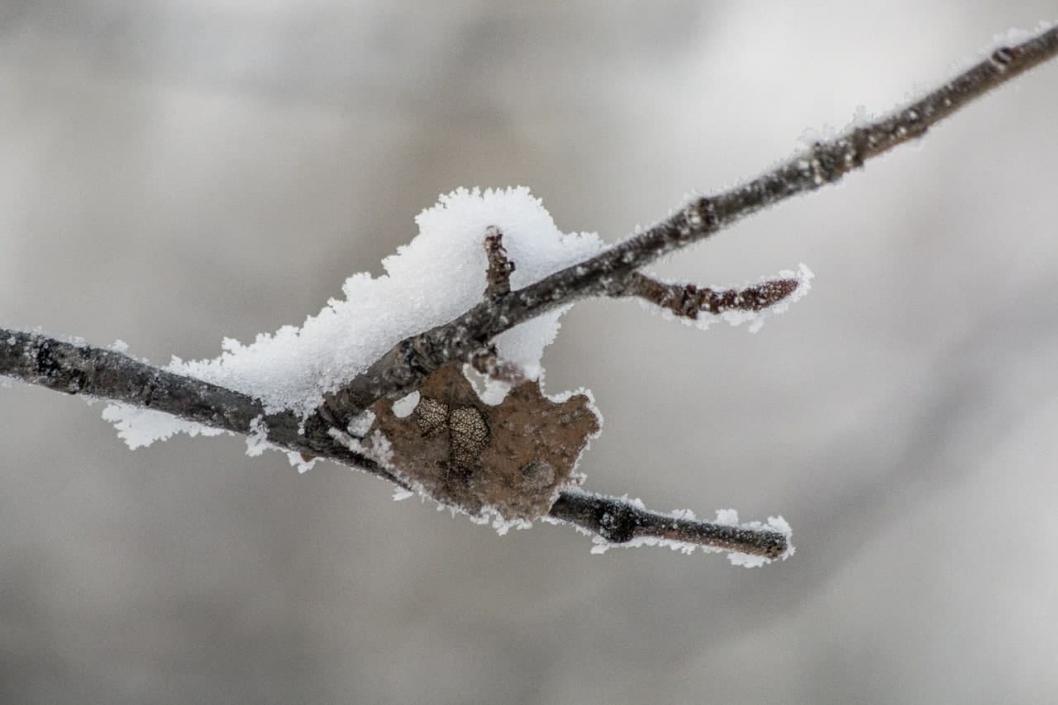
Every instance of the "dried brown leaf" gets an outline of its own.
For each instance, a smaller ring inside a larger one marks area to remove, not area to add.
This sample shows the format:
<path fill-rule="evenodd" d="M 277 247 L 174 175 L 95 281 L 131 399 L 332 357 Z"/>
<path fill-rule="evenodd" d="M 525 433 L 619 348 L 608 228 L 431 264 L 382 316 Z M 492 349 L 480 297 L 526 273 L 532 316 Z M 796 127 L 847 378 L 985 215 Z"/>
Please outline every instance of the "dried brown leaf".
<path fill-rule="evenodd" d="M 575 463 L 591 438 L 597 434 L 601 426 L 588 396 L 579 393 L 556 403 L 543 394 L 538 382 L 527 381 L 513 387 L 502 403 L 493 407 L 482 402 L 464 374 L 460 363 L 451 363 L 430 374 L 419 389 L 420 399 L 413 413 L 401 419 L 393 413 L 391 400 L 380 400 L 370 407 L 376 418 L 367 439 L 376 438 L 376 430 L 388 441 L 392 468 L 440 502 L 479 516 L 490 507 L 506 519 L 533 520 L 547 513 L 559 489 L 572 483 L 571 476 Z"/>

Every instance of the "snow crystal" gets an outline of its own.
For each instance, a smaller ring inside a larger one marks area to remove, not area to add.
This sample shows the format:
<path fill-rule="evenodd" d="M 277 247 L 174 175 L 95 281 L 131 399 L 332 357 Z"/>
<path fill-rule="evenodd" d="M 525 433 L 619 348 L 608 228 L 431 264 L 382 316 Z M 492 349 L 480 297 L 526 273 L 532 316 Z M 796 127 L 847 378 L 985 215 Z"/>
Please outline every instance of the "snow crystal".
<path fill-rule="evenodd" d="M 289 462 L 292 467 L 296 468 L 299 474 L 304 474 L 314 467 L 319 458 L 315 456 L 307 459 L 299 453 L 295 451 L 287 451 L 286 454 Z"/>
<path fill-rule="evenodd" d="M 225 431 L 186 420 L 161 412 L 120 403 L 109 403 L 102 412 L 103 419 L 113 423 L 120 438 L 133 450 L 142 447 L 146 447 L 159 440 L 166 440 L 178 433 L 186 433 L 191 436 L 216 436 L 225 433 Z"/>
<path fill-rule="evenodd" d="M 376 278 L 367 273 L 353 274 L 343 285 L 343 297 L 330 300 L 317 315 L 309 316 L 300 327 L 285 325 L 272 334 L 261 333 L 250 344 L 224 338 L 219 358 L 185 362 L 175 357 L 166 369 L 248 394 L 262 400 L 269 413 L 288 409 L 304 416 L 314 411 L 326 393 L 350 381 L 401 339 L 451 320 L 481 301 L 486 283 L 487 261 L 483 243 L 486 228 L 496 225 L 503 234 L 503 244 L 516 267 L 510 280 L 513 288 L 523 287 L 601 251 L 604 243 L 593 233 L 561 233 L 539 200 L 523 187 L 495 190 L 457 189 L 417 216 L 419 234 L 382 262 L 385 274 Z M 501 358 L 520 365 L 529 379 L 539 378 L 542 351 L 555 337 L 564 308 L 536 318 L 498 336 L 494 341 Z M 163 426 L 158 419 L 115 406 L 106 417 L 120 426 L 124 435 L 141 445 L 191 427 L 176 421 Z"/>
<path fill-rule="evenodd" d="M 362 438 L 368 434 L 377 416 L 369 410 L 367 410 L 353 418 L 348 425 L 348 432 L 355 437 Z"/>
<path fill-rule="evenodd" d="M 250 457 L 259 457 L 264 451 L 270 445 L 267 441 L 268 429 L 261 416 L 253 419 L 250 423 L 250 432 L 246 437 L 246 454 Z"/>
<path fill-rule="evenodd" d="M 418 404 L 420 399 L 420 393 L 416 390 L 394 402 L 392 406 L 392 412 L 396 418 L 406 418 L 412 413 Z"/>

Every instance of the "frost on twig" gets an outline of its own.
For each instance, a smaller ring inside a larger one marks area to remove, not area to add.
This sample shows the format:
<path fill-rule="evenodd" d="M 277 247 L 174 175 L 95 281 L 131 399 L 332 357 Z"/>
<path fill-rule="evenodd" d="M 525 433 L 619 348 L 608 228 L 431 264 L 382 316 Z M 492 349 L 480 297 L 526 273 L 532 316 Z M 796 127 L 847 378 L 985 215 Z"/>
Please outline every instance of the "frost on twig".
<path fill-rule="evenodd" d="M 405 491 L 414 489 L 407 478 L 386 467 L 396 465 L 380 439 L 371 438 L 368 445 L 339 429 L 300 425 L 297 416 L 288 412 L 266 414 L 260 401 L 240 393 L 153 367 L 115 351 L 62 341 L 37 333 L 0 329 L 0 375 L 57 391 L 120 403 L 129 410 L 151 410 L 180 422 L 250 437 L 249 452 L 255 456 L 266 445 L 330 460 L 381 477 Z M 617 544 L 646 536 L 656 527 L 658 531 L 672 531 L 663 515 L 654 515 L 625 499 L 583 493 L 567 486 L 559 491 L 546 515 L 549 520 L 569 524 Z M 413 419 L 420 432 L 445 434 L 440 425 L 457 426 L 458 448 L 449 450 L 456 462 L 465 464 L 471 459 L 481 438 L 467 412 L 456 413 L 453 424 L 451 406 L 444 410 L 435 396 L 421 409 L 420 418 Z M 788 541 L 761 531 L 736 532 L 726 528 L 718 535 L 704 525 L 698 535 L 688 534 L 685 539 L 707 544 L 717 538 L 741 554 L 769 557 L 786 553 Z M 572 408 L 581 427 L 591 433 L 595 411 L 575 395 L 563 400 L 546 400 L 554 406 Z M 518 481 L 523 485 L 546 486 L 547 468 L 528 468 Z M 479 403 L 467 394 L 464 398 L 480 412 Z M 514 440 L 528 457 L 526 440 Z M 507 428 L 517 428 L 517 414 L 509 414 L 514 420 Z M 502 521 L 500 526 L 519 525 L 516 521 Z M 483 503 L 481 518 L 490 519 Z M 569 446 L 560 455 L 571 458 Z M 536 393 L 527 388 L 527 397 Z"/>
<path fill-rule="evenodd" d="M 505 521 L 522 521 L 541 516 L 594 533 L 604 548 L 614 544 L 701 545 L 769 560 L 790 555 L 789 530 L 780 518 L 765 524 L 697 521 L 690 513 L 658 514 L 631 500 L 590 494 L 577 488 L 572 467 L 600 423 L 586 395 L 547 399 L 540 386 L 542 351 L 557 333 L 559 317 L 575 302 L 592 296 L 636 296 L 688 321 L 708 311 L 736 323 L 765 311 L 778 311 L 806 291 L 808 270 L 734 291 L 661 283 L 641 273 L 642 268 L 666 254 L 706 238 L 751 213 L 839 180 L 868 160 L 926 132 L 928 128 L 996 86 L 1058 54 L 1058 28 L 1050 28 L 1015 45 L 1004 46 L 937 89 L 881 118 L 860 122 L 753 179 L 714 196 L 695 198 L 662 222 L 609 248 L 594 234 L 563 234 L 528 190 L 453 192 L 418 217 L 420 235 L 383 262 L 384 276 L 355 275 L 345 282 L 344 293 L 298 327 L 288 325 L 247 344 L 225 339 L 220 357 L 155 368 L 118 352 L 57 340 L 39 334 L 0 330 L 0 374 L 60 391 L 113 401 L 106 413 L 132 445 L 207 428 L 248 435 L 253 455 L 269 445 L 289 452 L 296 463 L 323 457 L 377 475 L 406 490 L 414 488 L 479 519 L 495 512 Z M 481 398 L 462 376 L 467 362 L 494 383 L 509 386 L 507 398 Z M 420 396 L 408 415 L 394 401 L 415 392 Z"/>
<path fill-rule="evenodd" d="M 624 297 L 635 297 L 654 305 L 679 318 L 698 320 L 700 312 L 714 315 L 731 314 L 755 314 L 788 300 L 796 293 L 804 293 L 812 273 L 803 266 L 798 273 L 784 272 L 779 278 L 767 279 L 759 283 L 739 289 L 720 289 L 689 284 L 666 283 L 636 271 L 626 277 L 621 285 L 613 285 L 610 290 L 611 296 Z"/>
<path fill-rule="evenodd" d="M 700 312 L 716 314 L 728 311 L 759 311 L 788 297 L 797 289 L 799 282 L 795 278 L 775 279 L 741 289 L 716 289 L 708 287 L 700 288 L 693 284 L 677 284 L 665 283 L 637 272 L 630 276 L 625 286 L 617 296 L 635 296 L 668 310 L 678 317 L 697 319 Z"/>
<path fill-rule="evenodd" d="M 716 522 L 698 521 L 692 511 L 682 510 L 666 514 L 650 511 L 637 499 L 608 497 L 575 489 L 563 493 L 552 507 L 548 520 L 572 523 L 595 535 L 592 553 L 601 554 L 614 547 L 665 546 L 689 554 L 699 549 L 709 552 L 727 552 L 732 563 L 753 568 L 776 559 L 786 559 L 794 553 L 791 526 L 781 517 L 770 517 L 766 523 L 756 522 L 740 524 L 735 510 L 718 510 Z"/>

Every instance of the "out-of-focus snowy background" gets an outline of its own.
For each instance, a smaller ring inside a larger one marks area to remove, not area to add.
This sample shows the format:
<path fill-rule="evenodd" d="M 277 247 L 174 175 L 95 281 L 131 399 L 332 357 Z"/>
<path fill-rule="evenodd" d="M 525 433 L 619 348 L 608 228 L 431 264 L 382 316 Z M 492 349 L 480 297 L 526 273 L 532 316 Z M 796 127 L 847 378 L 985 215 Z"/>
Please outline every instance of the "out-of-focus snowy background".
<path fill-rule="evenodd" d="M 645 548 L 591 557 L 587 538 L 548 525 L 503 537 L 413 501 L 395 504 L 385 483 L 328 465 L 299 477 L 277 453 L 250 460 L 240 438 L 182 439 L 130 453 L 93 407 L 36 388 L 0 388 L 0 702 L 7 703 L 835 703 L 1026 703 L 1058 700 L 1058 298 L 1058 65 L 1048 66 L 987 98 L 928 135 L 832 188 L 766 212 L 661 266 L 662 273 L 708 283 L 736 283 L 806 261 L 818 275 L 813 294 L 755 335 L 721 325 L 706 333 L 666 322 L 625 301 L 578 305 L 546 358 L 549 391 L 589 385 L 606 415 L 606 429 L 582 464 L 593 490 L 640 495 L 651 507 L 738 508 L 746 519 L 781 513 L 794 525 L 798 554 L 785 563 L 747 571 L 720 559 Z M 1008 29 L 1057 18 L 1054 2 L 745 4 L 662 1 L 635 3 L 401 3 L 340 0 L 8 1 L 0 5 L 0 324 L 79 336 L 103 345 L 120 338 L 152 361 L 217 355 L 223 335 L 244 339 L 314 313 L 352 271 L 379 271 L 378 261 L 414 234 L 413 215 L 455 186 L 529 184 L 565 230 L 597 230 L 610 242 L 667 214 L 690 190 L 713 191 L 792 153 L 806 129 L 845 125 L 859 106 L 878 112 L 948 75 Z"/>

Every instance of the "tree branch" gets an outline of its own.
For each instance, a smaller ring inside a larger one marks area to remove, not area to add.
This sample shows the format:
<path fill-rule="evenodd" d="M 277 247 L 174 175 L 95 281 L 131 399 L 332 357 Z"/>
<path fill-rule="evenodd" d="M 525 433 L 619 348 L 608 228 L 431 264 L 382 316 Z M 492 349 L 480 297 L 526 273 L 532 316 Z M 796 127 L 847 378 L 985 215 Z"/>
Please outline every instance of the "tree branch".
<path fill-rule="evenodd" d="M 261 419 L 271 444 L 312 457 L 321 457 L 380 477 L 408 490 L 411 486 L 402 478 L 369 457 L 350 449 L 343 441 L 343 435 L 323 426 L 300 428 L 300 419 L 293 413 L 265 414 L 261 403 L 247 395 L 147 365 L 115 351 L 61 341 L 40 334 L 0 329 L 0 375 L 68 394 L 104 399 L 162 412 L 189 421 L 245 436 L 255 432 L 255 421 Z M 549 514 L 552 520 L 573 525 L 603 538 L 610 543 L 623 543 L 646 535 L 771 558 L 784 554 L 788 547 L 786 536 L 766 529 L 757 530 L 676 519 L 644 510 L 624 499 L 591 495 L 575 490 L 562 491 Z"/>
<path fill-rule="evenodd" d="M 342 389 L 326 397 L 320 411 L 329 418 L 346 423 L 379 398 L 398 398 L 415 389 L 425 376 L 450 361 L 464 359 L 488 345 L 493 337 L 519 324 L 577 300 L 622 289 L 637 270 L 668 253 L 704 239 L 748 215 L 799 194 L 810 192 L 836 182 L 871 159 L 923 134 L 934 125 L 982 95 L 1058 54 L 1058 26 L 1016 45 L 1000 47 L 983 60 L 935 90 L 880 119 L 856 126 L 831 140 L 816 142 L 813 147 L 746 183 L 711 197 L 695 198 L 676 213 L 642 233 L 622 241 L 593 258 L 571 266 L 508 295 L 484 301 L 449 323 L 404 339 Z"/>
<path fill-rule="evenodd" d="M 247 395 L 199 380 L 175 374 L 138 361 L 119 352 L 57 340 L 40 334 L 0 329 L 0 374 L 65 393 L 109 400 L 169 414 L 182 419 L 236 434 L 247 435 L 254 432 L 254 420 L 260 420 L 266 426 L 268 442 L 305 455 L 326 457 L 376 475 L 402 486 L 406 483 L 366 456 L 348 449 L 330 436 L 328 428 L 319 425 L 303 427 L 300 418 L 292 412 L 266 414 L 261 402 Z"/>
<path fill-rule="evenodd" d="M 623 499 L 603 496 L 577 490 L 563 491 L 548 513 L 552 519 L 576 525 L 597 534 L 608 543 L 619 544 L 631 542 L 637 539 L 660 539 L 679 544 L 699 545 L 771 559 L 782 557 L 790 549 L 787 535 L 776 530 L 697 521 L 649 511 Z"/>
<path fill-rule="evenodd" d="M 510 266 L 497 229 L 487 239 L 488 283 L 485 300 L 455 320 L 403 340 L 340 391 L 327 397 L 316 413 L 303 420 L 291 413 L 265 414 L 263 404 L 247 395 L 152 367 L 116 352 L 60 341 L 42 335 L 0 329 L 0 374 L 66 393 L 88 395 L 151 409 L 232 433 L 251 434 L 265 427 L 269 443 L 309 456 L 322 457 L 372 473 L 408 489 L 408 483 L 377 462 L 343 444 L 340 439 L 350 420 L 380 398 L 397 398 L 415 390 L 425 377 L 448 362 L 476 358 L 485 370 L 490 370 L 490 344 L 493 337 L 539 315 L 586 297 L 638 295 L 689 317 L 700 311 L 769 306 L 794 291 L 788 279 L 736 292 L 718 292 L 655 282 L 637 271 L 663 255 L 708 237 L 745 216 L 783 200 L 833 183 L 868 160 L 925 133 L 927 129 L 979 96 L 1058 53 L 1058 27 L 1015 46 L 1004 47 L 926 96 L 879 120 L 852 128 L 837 138 L 821 143 L 753 180 L 715 196 L 695 198 L 670 218 L 590 259 L 560 271 L 522 289 L 510 292 Z M 710 523 L 654 513 L 626 500 L 568 490 L 561 493 L 548 514 L 552 520 L 572 524 L 615 544 L 648 539 L 695 543 L 769 558 L 785 555 L 789 547 L 786 534 L 771 529 Z"/>

